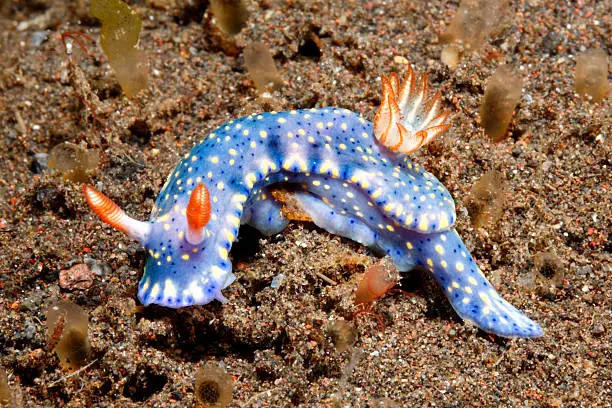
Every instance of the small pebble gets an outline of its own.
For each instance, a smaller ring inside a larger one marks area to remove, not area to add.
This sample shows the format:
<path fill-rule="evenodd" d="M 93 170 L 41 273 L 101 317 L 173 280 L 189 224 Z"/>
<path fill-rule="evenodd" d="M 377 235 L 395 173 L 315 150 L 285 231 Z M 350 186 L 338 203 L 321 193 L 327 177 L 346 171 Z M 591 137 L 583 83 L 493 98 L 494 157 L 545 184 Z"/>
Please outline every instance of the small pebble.
<path fill-rule="evenodd" d="M 605 333 L 605 329 L 602 323 L 597 323 L 593 326 L 592 333 L 592 334 L 596 336 L 600 336 L 604 334 Z"/>
<path fill-rule="evenodd" d="M 30 164 L 30 170 L 35 174 L 40 174 L 48 169 L 48 164 L 49 154 L 42 152 L 40 153 L 35 153 L 32 160 Z"/>
<path fill-rule="evenodd" d="M 280 287 L 285 277 L 285 275 L 283 274 L 277 274 L 272 280 L 270 287 L 274 289 L 276 289 Z"/>
<path fill-rule="evenodd" d="M 110 274 L 112 272 L 112 268 L 107 264 L 85 256 L 84 262 L 91 270 L 96 276 L 103 277 Z"/>
<path fill-rule="evenodd" d="M 32 34 L 31 43 L 33 46 L 38 47 L 44 42 L 48 39 L 48 33 L 45 31 L 36 31 Z"/>
<path fill-rule="evenodd" d="M 79 289 L 84 290 L 90 288 L 93 283 L 95 275 L 87 264 L 78 264 L 68 269 L 60 271 L 59 276 L 59 283 L 61 288 L 71 290 Z"/>
<path fill-rule="evenodd" d="M 513 148 L 512 153 L 513 157 L 518 157 L 522 154 L 523 150 L 522 147 L 518 145 Z"/>

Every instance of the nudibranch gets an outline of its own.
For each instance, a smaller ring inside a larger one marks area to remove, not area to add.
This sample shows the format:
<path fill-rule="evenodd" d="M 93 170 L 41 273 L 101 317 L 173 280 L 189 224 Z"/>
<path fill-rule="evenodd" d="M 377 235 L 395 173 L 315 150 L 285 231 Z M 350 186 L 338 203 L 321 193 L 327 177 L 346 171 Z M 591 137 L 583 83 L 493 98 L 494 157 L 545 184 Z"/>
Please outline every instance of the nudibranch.
<path fill-rule="evenodd" d="M 346 109 L 334 107 L 255 114 L 231 121 L 217 128 L 188 152 L 169 176 L 156 201 L 149 222 L 134 221 L 102 193 L 87 184 L 83 189 L 87 202 L 101 219 L 141 243 L 147 250 L 146 264 L 137 295 L 144 305 L 155 304 L 175 308 L 209 303 L 214 299 L 225 301 L 222 291 L 234 281 L 229 252 L 242 224 L 249 224 L 266 235 L 280 233 L 288 223 L 281 211 L 282 205 L 271 193 L 278 187 L 289 187 L 297 203 L 316 225 L 334 234 L 349 238 L 391 257 L 398 270 L 405 271 L 420 266 L 431 272 L 459 316 L 485 331 L 506 337 L 539 337 L 543 332 L 539 326 L 503 299 L 486 279 L 453 227 L 456 217 L 454 201 L 447 190 L 434 176 L 406 156 L 449 128 L 449 114 L 442 111 L 440 94 L 431 94 L 426 75 L 417 75 L 410 67 L 403 83 L 395 73 L 382 79 L 382 103 L 373 123 Z"/>

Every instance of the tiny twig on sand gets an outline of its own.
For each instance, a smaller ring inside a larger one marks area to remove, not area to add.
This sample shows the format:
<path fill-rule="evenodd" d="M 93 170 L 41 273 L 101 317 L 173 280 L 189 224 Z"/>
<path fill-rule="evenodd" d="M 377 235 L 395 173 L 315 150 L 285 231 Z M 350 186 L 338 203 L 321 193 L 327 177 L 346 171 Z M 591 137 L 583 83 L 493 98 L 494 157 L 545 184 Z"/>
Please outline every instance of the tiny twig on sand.
<path fill-rule="evenodd" d="M 91 366 L 99 360 L 95 358 L 95 360 L 73 372 L 65 376 L 64 376 L 48 385 L 48 388 L 50 388 L 69 378 L 70 378 L 89 368 Z"/>

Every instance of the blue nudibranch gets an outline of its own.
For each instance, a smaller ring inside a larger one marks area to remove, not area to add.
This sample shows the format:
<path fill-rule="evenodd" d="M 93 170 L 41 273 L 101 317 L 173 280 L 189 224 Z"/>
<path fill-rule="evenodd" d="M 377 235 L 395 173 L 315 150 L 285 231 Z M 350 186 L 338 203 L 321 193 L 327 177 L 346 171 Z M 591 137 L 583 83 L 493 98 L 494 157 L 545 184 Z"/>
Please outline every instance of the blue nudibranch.
<path fill-rule="evenodd" d="M 417 76 L 410 67 L 404 82 L 400 83 L 397 74 L 382 78 L 383 90 L 382 103 L 373 123 L 346 109 L 326 108 L 257 114 L 231 121 L 215 130 L 187 153 L 168 178 L 157 199 L 149 222 L 140 222 L 129 217 L 107 197 L 90 186 L 84 186 L 85 196 L 92 209 L 106 222 L 142 243 L 148 252 L 144 274 L 139 284 L 138 297 L 144 305 L 155 304 L 175 308 L 208 303 L 214 299 L 226 301 L 221 292 L 235 280 L 228 254 L 242 224 L 249 224 L 267 235 L 279 233 L 288 224 L 281 211 L 282 203 L 275 200 L 271 192 L 278 185 L 291 185 L 298 204 L 318 226 L 334 234 L 349 238 L 390 256 L 401 272 L 421 265 L 432 273 L 460 317 L 488 332 L 507 337 L 539 337 L 543 332 L 540 327 L 502 298 L 484 276 L 453 227 L 456 218 L 454 201 L 446 189 L 436 178 L 406 156 L 449 128 L 448 114 L 440 110 L 440 94 L 431 95 L 426 76 Z"/>

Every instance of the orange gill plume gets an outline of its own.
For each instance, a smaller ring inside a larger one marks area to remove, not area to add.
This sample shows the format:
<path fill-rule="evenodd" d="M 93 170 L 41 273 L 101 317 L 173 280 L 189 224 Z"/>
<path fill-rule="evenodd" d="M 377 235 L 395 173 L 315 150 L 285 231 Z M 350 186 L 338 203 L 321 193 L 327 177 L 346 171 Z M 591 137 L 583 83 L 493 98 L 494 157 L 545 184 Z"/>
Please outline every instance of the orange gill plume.
<path fill-rule="evenodd" d="M 397 74 L 393 72 L 389 77 L 381 76 L 382 92 L 381 105 L 374 119 L 374 136 L 389 149 L 399 153 L 410 154 L 414 152 L 437 136 L 449 129 L 450 125 L 447 121 L 449 117 L 449 113 L 441 110 L 441 97 L 439 92 L 431 94 L 426 74 L 418 76 L 410 64 L 403 83 Z"/>
<path fill-rule="evenodd" d="M 205 185 L 200 183 L 194 189 L 190 197 L 186 210 L 187 223 L 188 227 L 186 237 L 188 242 L 194 245 L 196 245 L 202 242 L 204 238 L 204 228 L 207 224 L 210 218 L 211 208 L 209 191 Z"/>
<path fill-rule="evenodd" d="M 131 238 L 139 242 L 144 246 L 146 243 L 151 227 L 149 223 L 136 220 L 130 217 L 116 204 L 108 197 L 90 185 L 83 185 L 82 190 L 85 196 L 87 203 L 100 219 L 112 227 L 125 233 Z"/>

